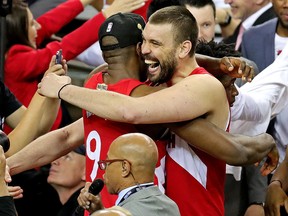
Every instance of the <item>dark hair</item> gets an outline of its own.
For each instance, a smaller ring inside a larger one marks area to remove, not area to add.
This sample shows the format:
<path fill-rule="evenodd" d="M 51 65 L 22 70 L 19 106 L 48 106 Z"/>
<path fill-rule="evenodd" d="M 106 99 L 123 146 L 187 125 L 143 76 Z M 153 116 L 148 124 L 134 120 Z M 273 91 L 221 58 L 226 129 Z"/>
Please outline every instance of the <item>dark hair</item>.
<path fill-rule="evenodd" d="M 181 5 L 183 6 L 188 5 L 192 7 L 200 8 L 204 7 L 208 5 L 212 5 L 211 6 L 213 9 L 214 17 L 216 17 L 216 8 L 214 3 L 213 0 L 179 0 Z"/>
<path fill-rule="evenodd" d="M 13 0 L 12 11 L 11 9 L 11 14 L 8 14 L 6 18 L 6 44 L 5 51 L 9 51 L 7 50 L 12 46 L 16 44 L 20 44 L 25 45 L 32 47 L 29 41 L 28 34 L 28 17 L 27 8 L 28 8 L 27 4 L 20 0 Z"/>
<path fill-rule="evenodd" d="M 235 45 L 233 44 L 226 44 L 222 42 L 217 43 L 213 40 L 209 42 L 203 41 L 198 41 L 198 43 L 196 47 L 196 53 L 200 54 L 217 58 L 221 58 L 226 56 L 239 57 L 241 56 L 241 53 L 235 50 Z"/>
<path fill-rule="evenodd" d="M 189 10 L 182 6 L 171 6 L 160 9 L 153 14 L 151 16 L 149 19 L 149 23 L 154 24 L 171 24 L 173 29 L 174 39 L 175 43 L 179 44 L 185 41 L 186 40 L 190 40 L 192 44 L 192 48 L 189 54 L 192 57 L 195 53 L 196 46 L 198 35 L 198 28 L 196 20 Z"/>
<path fill-rule="evenodd" d="M 147 10 L 147 18 L 148 20 L 150 16 L 155 12 L 160 9 L 170 6 L 175 6 L 180 5 L 180 2 L 178 2 L 182 0 L 153 0 L 150 4 Z"/>

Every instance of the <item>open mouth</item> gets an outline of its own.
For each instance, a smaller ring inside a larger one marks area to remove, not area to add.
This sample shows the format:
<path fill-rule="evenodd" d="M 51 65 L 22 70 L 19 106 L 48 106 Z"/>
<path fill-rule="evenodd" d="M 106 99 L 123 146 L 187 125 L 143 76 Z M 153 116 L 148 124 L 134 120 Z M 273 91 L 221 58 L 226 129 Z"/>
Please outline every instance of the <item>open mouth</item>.
<path fill-rule="evenodd" d="M 145 60 L 145 64 L 149 65 L 148 66 L 148 69 L 149 73 L 155 73 L 160 67 L 160 63 L 156 61 L 149 60 Z"/>

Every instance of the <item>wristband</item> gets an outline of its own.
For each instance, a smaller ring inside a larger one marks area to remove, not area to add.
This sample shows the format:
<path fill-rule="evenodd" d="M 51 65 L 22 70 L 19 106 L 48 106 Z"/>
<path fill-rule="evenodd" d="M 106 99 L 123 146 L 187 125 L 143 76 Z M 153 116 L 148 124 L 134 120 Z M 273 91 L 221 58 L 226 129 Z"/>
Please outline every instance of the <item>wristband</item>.
<path fill-rule="evenodd" d="M 264 207 L 265 203 L 261 202 L 251 202 L 249 205 L 249 206 L 254 205 L 258 205 Z"/>
<path fill-rule="evenodd" d="M 276 179 L 275 180 L 271 180 L 270 183 L 271 184 L 273 182 L 279 182 L 281 189 L 282 187 L 282 182 L 280 180 Z"/>
<path fill-rule="evenodd" d="M 61 99 L 60 94 L 60 92 L 67 86 L 71 84 L 69 83 L 68 83 L 64 85 L 59 89 L 58 94 L 58 98 Z"/>

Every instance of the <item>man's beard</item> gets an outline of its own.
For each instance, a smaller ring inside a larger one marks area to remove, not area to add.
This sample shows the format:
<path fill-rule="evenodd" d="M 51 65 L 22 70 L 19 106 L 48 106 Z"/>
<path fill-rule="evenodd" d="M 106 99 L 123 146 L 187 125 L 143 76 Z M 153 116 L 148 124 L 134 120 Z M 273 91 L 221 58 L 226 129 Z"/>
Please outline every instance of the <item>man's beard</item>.
<path fill-rule="evenodd" d="M 160 74 L 156 75 L 151 75 L 153 74 L 148 73 L 148 79 L 152 82 L 156 84 L 161 84 L 170 81 L 174 73 L 177 66 L 177 61 L 174 55 L 175 53 L 175 51 L 171 51 L 168 55 L 166 59 L 161 63 L 159 62 L 161 69 L 161 70 Z"/>
<path fill-rule="evenodd" d="M 284 22 L 280 19 L 282 18 L 277 19 L 279 20 L 279 25 L 283 26 L 282 27 L 282 28 L 287 29 L 288 29 L 288 23 L 286 22 Z"/>

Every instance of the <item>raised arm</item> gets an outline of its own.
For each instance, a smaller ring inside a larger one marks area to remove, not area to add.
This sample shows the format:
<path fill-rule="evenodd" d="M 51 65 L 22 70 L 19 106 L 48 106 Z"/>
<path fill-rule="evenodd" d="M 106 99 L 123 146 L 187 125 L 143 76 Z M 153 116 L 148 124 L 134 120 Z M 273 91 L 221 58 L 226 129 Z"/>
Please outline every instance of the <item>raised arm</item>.
<path fill-rule="evenodd" d="M 288 198 L 287 194 L 288 190 L 288 149 L 286 149 L 286 153 L 285 157 L 283 161 L 276 170 L 270 182 L 271 182 L 268 187 L 266 196 L 265 205 L 265 215 L 272 216 L 280 216 L 280 208 L 285 206 L 286 211 L 288 214 Z"/>
<path fill-rule="evenodd" d="M 8 157 L 19 151 L 29 143 L 39 136 L 49 131 L 51 128 L 57 116 L 60 104 L 60 100 L 41 96 L 37 93 L 35 93 L 24 115 L 21 115 L 21 119 L 18 125 L 14 129 L 8 136 L 11 144 L 10 150 L 4 154 Z M 58 75 L 62 75 L 66 73 L 67 67 L 65 60 L 63 66 L 54 64 L 55 60 L 55 56 L 52 56 L 49 69 L 46 71 L 45 75 L 50 73 L 54 73 Z"/>
<path fill-rule="evenodd" d="M 176 122 L 190 120 L 211 111 L 215 108 L 215 104 L 226 106 L 228 112 L 226 97 L 222 97 L 225 93 L 224 89 L 221 83 L 210 75 L 196 75 L 190 76 L 170 87 L 143 97 L 135 98 L 107 91 L 101 91 L 88 89 L 66 84 L 71 82 L 69 77 L 60 77 L 49 73 L 42 81 L 39 85 L 38 93 L 57 99 L 59 91 L 59 96 L 64 100 L 74 105 L 91 112 L 103 118 L 115 121 L 137 124 L 164 123 L 171 122 Z M 209 86 L 209 88 L 203 87 L 204 86 Z M 226 111 L 222 109 L 222 113 Z M 66 86 L 62 88 L 65 84 Z"/>
<path fill-rule="evenodd" d="M 7 164 L 10 168 L 11 175 L 13 175 L 35 167 L 38 167 L 47 164 L 71 151 L 76 147 L 84 143 L 84 136 L 83 121 L 81 117 L 80 119 L 69 125 L 65 127 L 48 133 L 38 138 L 21 150 L 7 159 Z"/>
<path fill-rule="evenodd" d="M 179 123 L 167 125 L 170 129 L 193 146 L 217 158 L 222 160 L 231 165 L 243 165 L 252 164 L 260 161 L 271 152 L 272 159 L 271 163 L 268 168 L 270 172 L 276 168 L 278 161 L 278 152 L 275 153 L 275 141 L 270 135 L 265 133 L 257 136 L 252 137 L 241 135 L 235 134 L 231 134 L 217 127 L 213 124 L 206 120 L 201 118 L 199 118 L 194 120 L 187 123 Z M 207 136 L 203 136 L 203 134 L 207 134 Z"/>
<path fill-rule="evenodd" d="M 21 120 L 14 130 L 10 133 L 8 135 L 11 145 L 9 150 L 5 153 L 6 157 L 9 157 L 17 152 L 27 145 L 27 144 L 31 142 L 37 137 L 41 135 L 46 132 L 48 132 L 56 118 L 59 107 L 59 100 L 56 99 L 46 98 L 36 93 L 33 98 L 29 106 Z M 48 115 L 45 118 L 44 115 Z M 50 107 L 51 110 L 47 109 Z"/>
<path fill-rule="evenodd" d="M 242 57 L 230 57 L 216 58 L 204 55 L 198 54 L 196 54 L 196 58 L 197 62 L 200 66 L 205 68 L 205 69 L 211 73 L 216 77 L 220 75 L 227 74 L 232 77 L 241 78 L 250 82 L 259 71 L 257 65 L 252 61 Z"/>

